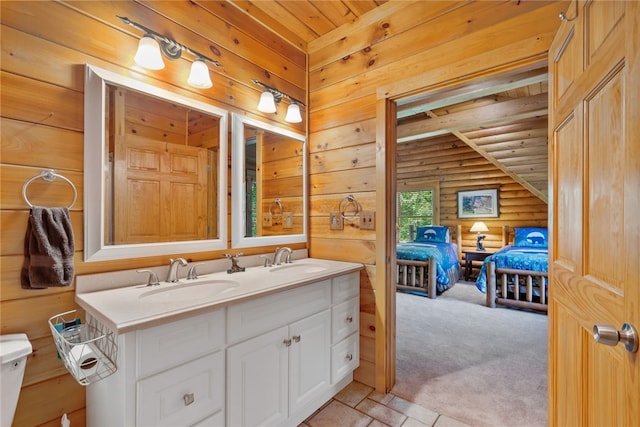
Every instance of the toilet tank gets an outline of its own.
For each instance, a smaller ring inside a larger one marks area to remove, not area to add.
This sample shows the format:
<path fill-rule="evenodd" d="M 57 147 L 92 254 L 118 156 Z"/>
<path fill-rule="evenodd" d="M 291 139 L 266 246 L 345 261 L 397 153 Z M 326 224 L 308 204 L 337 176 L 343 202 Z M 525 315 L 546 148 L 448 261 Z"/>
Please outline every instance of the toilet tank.
<path fill-rule="evenodd" d="M 0 335 L 0 360 L 1 366 L 0 377 L 2 402 L 1 405 L 0 427 L 9 427 L 12 423 L 21 387 L 25 369 L 27 356 L 32 352 L 32 347 L 26 334 L 12 334 L 8 335 Z"/>

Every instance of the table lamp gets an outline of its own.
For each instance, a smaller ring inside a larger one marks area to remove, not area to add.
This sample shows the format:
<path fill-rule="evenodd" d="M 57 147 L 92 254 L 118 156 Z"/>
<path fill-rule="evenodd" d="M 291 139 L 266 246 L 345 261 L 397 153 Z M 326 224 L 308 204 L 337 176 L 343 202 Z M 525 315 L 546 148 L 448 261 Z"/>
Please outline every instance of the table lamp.
<path fill-rule="evenodd" d="M 486 236 L 479 233 L 490 231 L 484 222 L 475 222 L 472 226 L 470 230 L 472 232 L 477 232 L 477 239 L 476 250 L 479 251 L 484 251 L 485 249 L 481 241 L 486 238 Z"/>

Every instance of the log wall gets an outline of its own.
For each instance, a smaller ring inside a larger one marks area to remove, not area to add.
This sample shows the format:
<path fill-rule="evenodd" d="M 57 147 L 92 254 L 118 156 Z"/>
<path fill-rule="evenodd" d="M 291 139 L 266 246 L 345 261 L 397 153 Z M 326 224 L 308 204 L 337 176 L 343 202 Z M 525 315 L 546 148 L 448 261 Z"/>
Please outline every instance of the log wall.
<path fill-rule="evenodd" d="M 483 243 L 488 250 L 498 250 L 502 245 L 503 226 L 520 227 L 528 226 L 547 227 L 547 211 L 548 205 L 505 174 L 464 143 L 452 136 L 446 136 L 435 142 L 424 143 L 416 142 L 399 144 L 397 152 L 397 189 L 414 188 L 425 182 L 437 182 L 439 186 L 439 224 L 449 226 L 462 225 L 462 249 L 474 249 L 476 245 L 476 234 L 468 231 L 476 220 L 457 218 L 457 192 L 490 189 L 498 189 L 499 218 L 480 219 L 488 226 L 489 231 L 482 233 L 487 236 Z"/>
<path fill-rule="evenodd" d="M 2 233 L 0 248 L 0 321 L 2 334 L 27 333 L 35 350 L 28 360 L 14 426 L 59 425 L 62 414 L 67 413 L 73 426 L 85 426 L 85 388 L 77 384 L 58 359 L 47 321 L 52 315 L 77 308 L 74 302 L 75 286 L 34 291 L 21 289 L 19 276 L 23 261 L 23 244 L 29 212 L 21 195 L 22 185 L 46 167 L 70 179 L 78 190 L 78 199 L 71 211 L 75 240 L 75 275 L 167 264 L 169 256 L 91 263 L 83 263 L 83 244 L 84 64 L 89 63 L 209 103 L 302 133 L 306 131 L 307 121 L 295 126 L 284 122 L 286 108 L 280 107 L 277 115 L 260 115 L 256 109 L 261 89 L 250 81 L 257 79 L 280 89 L 298 99 L 306 100 L 306 54 L 248 19 L 244 14 L 222 2 L 146 2 L 4 1 L 0 3 L 1 27 L 1 97 L 0 222 Z M 165 60 L 165 70 L 140 72 L 134 68 L 132 60 L 142 33 L 116 19 L 116 15 L 125 16 L 221 62 L 223 67 L 211 67 L 213 87 L 205 90 L 192 89 L 185 84 L 191 59 L 174 61 Z M 31 202 L 43 206 L 62 206 L 71 199 L 69 187 L 60 181 L 49 184 L 39 180 L 28 187 Z M 224 251 L 175 254 L 195 261 L 222 258 Z M 242 249 L 246 255 L 273 251 L 273 247 Z M 295 244 L 293 248 L 304 248 L 307 244 Z"/>
<path fill-rule="evenodd" d="M 386 392 L 393 384 L 393 375 L 386 370 L 394 351 L 385 338 L 391 319 L 387 319 L 386 292 L 391 284 L 376 278 L 376 257 L 384 259 L 383 243 L 376 240 L 376 230 L 360 230 L 355 223 L 347 223 L 341 231 L 329 229 L 329 212 L 335 211 L 344 197 L 352 193 L 365 210 L 375 210 L 377 196 L 388 200 L 394 196 L 377 187 L 376 182 L 385 182 L 384 159 L 385 144 L 376 146 L 376 117 L 377 99 L 385 97 L 385 91 L 393 91 L 396 85 L 420 87 L 457 79 L 467 79 L 516 62 L 526 63 L 528 58 L 544 57 L 559 23 L 558 14 L 567 7 L 562 2 L 465 2 L 451 1 L 433 2 L 418 1 L 414 2 L 388 2 L 359 19 L 309 43 L 310 157 L 310 256 L 365 263 L 368 276 L 361 294 L 361 330 L 366 332 L 361 341 L 361 363 L 355 378 Z M 546 224 L 546 205 L 533 200 L 532 195 L 495 168 L 486 166 L 477 174 L 460 174 L 450 183 L 450 171 L 432 176 L 441 181 L 441 223 L 447 225 L 457 224 L 453 198 L 456 190 L 482 186 L 500 186 L 503 196 L 504 221 Z M 468 234 L 466 245 L 472 244 Z M 429 72 L 429 80 L 422 79 Z"/>

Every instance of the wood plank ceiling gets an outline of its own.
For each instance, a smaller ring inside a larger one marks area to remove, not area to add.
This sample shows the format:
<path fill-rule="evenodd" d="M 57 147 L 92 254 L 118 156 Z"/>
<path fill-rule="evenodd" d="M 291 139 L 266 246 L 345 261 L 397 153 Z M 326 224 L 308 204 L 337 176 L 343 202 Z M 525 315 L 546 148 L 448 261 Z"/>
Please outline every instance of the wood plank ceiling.
<path fill-rule="evenodd" d="M 414 97 L 398 102 L 398 143 L 413 143 L 428 144 L 434 141 L 441 142 L 443 136 L 448 135 L 464 142 L 509 176 L 543 201 L 548 203 L 548 148 L 547 125 L 548 106 L 547 93 L 547 71 L 545 66 L 537 69 L 475 81 L 471 84 Z"/>
<path fill-rule="evenodd" d="M 426 144 L 447 134 L 464 142 L 543 201 L 548 203 L 547 78 L 546 66 L 540 69 L 523 71 L 517 74 L 495 77 L 435 94 L 419 95 L 398 103 L 398 143 L 422 141 Z M 267 1 L 227 0 L 260 24 L 269 28 L 305 52 L 307 44 L 342 25 L 354 22 L 362 15 L 385 3 L 388 0 L 275 0 Z"/>
<path fill-rule="evenodd" d="M 364 14 L 387 2 L 388 0 L 257 0 L 250 1 L 245 0 L 226 0 L 242 10 L 260 24 L 272 30 L 305 52 L 308 43 L 341 26 L 355 21 Z"/>

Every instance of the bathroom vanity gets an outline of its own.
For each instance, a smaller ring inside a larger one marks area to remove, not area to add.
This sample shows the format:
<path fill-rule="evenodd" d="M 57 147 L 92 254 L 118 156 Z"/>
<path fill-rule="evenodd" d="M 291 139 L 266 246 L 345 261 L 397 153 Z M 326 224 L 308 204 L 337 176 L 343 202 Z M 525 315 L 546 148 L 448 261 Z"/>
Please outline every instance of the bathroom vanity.
<path fill-rule="evenodd" d="M 359 264 L 305 258 L 275 267 L 254 266 L 231 276 L 222 271 L 204 275 L 195 280 L 149 287 L 142 284 L 77 293 L 76 301 L 89 313 L 117 334 L 118 351 L 117 370 L 114 374 L 87 387 L 87 426 L 176 426 L 180 425 L 223 426 L 297 426 L 353 379 L 353 371 L 359 364 Z"/>

